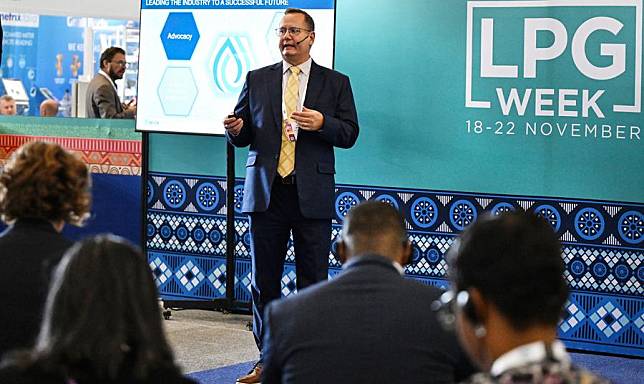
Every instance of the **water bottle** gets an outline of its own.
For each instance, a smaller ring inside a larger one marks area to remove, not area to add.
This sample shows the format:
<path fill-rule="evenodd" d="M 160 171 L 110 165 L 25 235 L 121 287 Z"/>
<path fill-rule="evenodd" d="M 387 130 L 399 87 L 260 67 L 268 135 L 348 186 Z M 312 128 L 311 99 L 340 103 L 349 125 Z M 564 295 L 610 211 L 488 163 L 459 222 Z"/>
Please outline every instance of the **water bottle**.
<path fill-rule="evenodd" d="M 65 90 L 64 96 L 60 102 L 60 112 L 63 117 L 70 117 L 71 115 L 72 104 L 71 103 L 71 95 L 69 90 Z"/>

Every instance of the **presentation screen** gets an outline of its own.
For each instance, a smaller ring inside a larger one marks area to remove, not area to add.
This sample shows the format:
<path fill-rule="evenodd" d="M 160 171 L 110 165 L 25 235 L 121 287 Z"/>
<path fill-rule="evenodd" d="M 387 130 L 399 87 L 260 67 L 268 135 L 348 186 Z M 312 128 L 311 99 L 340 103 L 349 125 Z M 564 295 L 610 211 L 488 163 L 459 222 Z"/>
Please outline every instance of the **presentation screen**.
<path fill-rule="evenodd" d="M 138 85 L 138 103 L 136 129 L 142 131 L 223 135 L 224 131 L 222 121 L 234 108 L 248 71 L 281 61 L 278 45 L 279 39 L 275 32 L 286 8 L 302 8 L 314 18 L 316 35 L 311 55 L 318 64 L 328 67 L 333 66 L 335 7 L 335 0 L 142 0 L 141 7 L 139 72 Z"/>

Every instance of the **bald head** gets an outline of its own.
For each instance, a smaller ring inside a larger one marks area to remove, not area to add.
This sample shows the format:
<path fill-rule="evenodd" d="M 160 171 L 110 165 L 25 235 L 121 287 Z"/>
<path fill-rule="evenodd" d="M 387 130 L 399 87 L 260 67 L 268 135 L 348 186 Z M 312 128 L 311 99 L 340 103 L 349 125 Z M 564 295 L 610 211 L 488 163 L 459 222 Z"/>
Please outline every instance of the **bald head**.
<path fill-rule="evenodd" d="M 43 117 L 53 117 L 57 116 L 59 107 L 59 105 L 57 101 L 50 99 L 46 99 L 48 100 L 43 101 L 40 106 L 40 116 Z"/>
<path fill-rule="evenodd" d="M 406 264 L 410 255 L 411 247 L 408 241 L 403 219 L 395 208 L 386 203 L 375 201 L 366 201 L 352 208 L 345 218 L 342 233 L 342 242 L 338 250 L 342 262 L 354 256 L 369 254 L 376 254 L 388 258 L 401 264 Z"/>

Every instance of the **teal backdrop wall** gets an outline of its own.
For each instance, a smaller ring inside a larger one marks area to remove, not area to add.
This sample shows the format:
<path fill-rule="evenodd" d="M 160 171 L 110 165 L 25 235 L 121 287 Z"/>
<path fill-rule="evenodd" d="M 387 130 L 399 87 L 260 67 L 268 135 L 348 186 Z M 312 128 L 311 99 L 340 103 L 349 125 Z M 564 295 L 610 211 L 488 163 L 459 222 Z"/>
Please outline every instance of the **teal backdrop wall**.
<path fill-rule="evenodd" d="M 357 144 L 350 150 L 336 149 L 336 214 L 332 236 L 338 235 L 343 215 L 357 201 L 376 198 L 394 204 L 405 216 L 414 248 L 414 262 L 405 270 L 409 277 L 445 287 L 445 252 L 459 231 L 484 211 L 530 210 L 548 218 L 562 241 L 566 275 L 572 291 L 560 329 L 560 337 L 571 347 L 644 357 L 644 156 L 641 104 L 642 58 L 642 0 L 593 2 L 594 6 L 558 6 L 566 1 L 548 1 L 549 7 L 516 7 L 513 1 L 417 0 L 337 0 L 335 68 L 351 77 L 361 129 Z M 223 249 L 224 211 L 225 138 L 150 133 L 148 193 L 148 253 L 162 294 L 175 299 L 208 299 L 224 295 L 225 255 Z M 238 211 L 236 222 L 236 298 L 249 301 L 250 251 L 247 219 Z M 293 259 L 287 255 L 284 290 L 292 293 Z M 244 178 L 246 150 L 236 150 L 236 177 Z M 505 112 L 503 106 L 513 91 L 525 110 L 513 105 Z M 537 60 L 534 74 L 530 74 L 530 57 L 552 53 L 552 59 Z M 329 260 L 331 277 L 341 269 L 332 252 Z M 534 47 L 525 36 L 531 24 L 535 20 Z M 236 209 L 243 195 L 239 180 L 235 189 Z M 490 50 L 490 60 L 481 54 Z M 546 4 L 527 1 L 520 4 Z"/>
<path fill-rule="evenodd" d="M 569 197 L 636 202 L 644 202 L 644 146 L 641 140 L 601 139 L 596 138 L 543 136 L 476 134 L 467 132 L 466 121 L 484 120 L 489 125 L 499 120 L 498 111 L 473 111 L 465 106 L 466 1 L 397 1 L 337 0 L 335 69 L 350 75 L 358 110 L 361 132 L 356 146 L 349 150 L 336 150 L 338 183 L 529 195 Z M 225 175 L 225 146 L 223 138 L 153 134 L 151 138 L 150 168 L 155 171 Z M 569 86 L 571 78 L 584 82 L 571 66 L 546 63 L 543 73 L 550 88 Z M 515 37 L 506 44 L 497 35 L 498 49 L 507 56 L 520 56 L 520 24 L 501 34 Z M 642 113 L 618 117 L 619 124 L 642 125 Z M 237 150 L 237 176 L 244 177 L 245 150 Z M 542 9 L 529 12 L 535 16 L 549 16 Z M 572 123 L 580 119 L 556 118 L 557 121 Z M 631 70 L 624 80 L 633 82 Z M 542 117 L 526 121 L 548 121 Z"/>

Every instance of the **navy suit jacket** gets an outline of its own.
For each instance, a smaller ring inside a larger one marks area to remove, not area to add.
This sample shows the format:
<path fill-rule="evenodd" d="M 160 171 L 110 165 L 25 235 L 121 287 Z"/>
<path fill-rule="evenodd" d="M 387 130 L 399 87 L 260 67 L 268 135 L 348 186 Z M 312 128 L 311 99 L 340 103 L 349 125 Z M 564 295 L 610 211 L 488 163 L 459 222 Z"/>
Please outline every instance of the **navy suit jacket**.
<path fill-rule="evenodd" d="M 6 229 L 0 236 L 0 262 L 2 266 L 0 270 L 0 302 L 3 308 L 0 313 L 0 355 L 12 349 L 31 347 L 38 333 L 48 288 L 50 275 L 64 253 L 73 243 L 58 233 L 48 221 L 37 219 L 18 219 L 15 224 Z"/>
<path fill-rule="evenodd" d="M 380 256 L 368 255 L 354 260 L 334 279 L 303 290 L 293 297 L 271 302 L 265 311 L 264 366 L 263 384 L 282 383 L 454 383 L 469 376 L 473 369 L 459 345 L 455 335 L 442 329 L 429 306 L 441 294 L 441 290 L 402 277 L 390 261 Z"/>
<path fill-rule="evenodd" d="M 314 132 L 299 129 L 295 157 L 295 172 L 297 176 L 297 189 L 301 213 L 308 218 L 329 218 L 333 215 L 335 180 L 335 160 L 333 147 L 349 148 L 353 146 L 357 138 L 359 130 L 356 110 L 348 77 L 338 72 L 318 65 L 312 62 L 304 104 L 305 107 L 319 111 L 324 115 L 324 122 L 321 130 Z M 244 120 L 244 125 L 240 133 L 236 136 L 226 133 L 229 142 L 238 147 L 250 146 L 246 167 L 246 175 L 242 208 L 244 212 L 263 212 L 268 208 L 272 184 L 276 176 L 281 143 L 282 117 L 282 62 L 249 72 L 235 108 L 235 113 Z"/>

